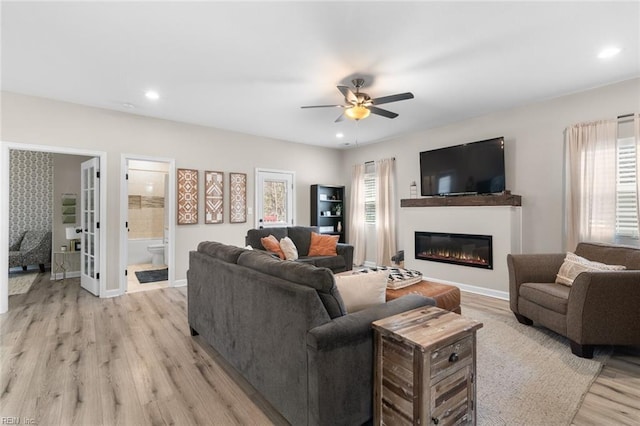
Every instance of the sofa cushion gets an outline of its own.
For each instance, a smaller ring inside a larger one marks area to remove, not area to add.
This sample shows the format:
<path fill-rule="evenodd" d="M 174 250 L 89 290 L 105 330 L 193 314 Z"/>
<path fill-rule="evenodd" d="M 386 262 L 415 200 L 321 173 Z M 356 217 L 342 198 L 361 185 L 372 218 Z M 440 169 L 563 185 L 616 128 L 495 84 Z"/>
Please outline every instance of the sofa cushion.
<path fill-rule="evenodd" d="M 321 235 L 312 231 L 310 239 L 311 239 L 308 256 L 336 256 L 337 254 L 336 247 L 339 239 L 339 235 Z"/>
<path fill-rule="evenodd" d="M 252 229 L 248 230 L 245 240 L 245 245 L 251 245 L 254 249 L 265 250 L 267 249 L 261 245 L 261 238 L 273 235 L 279 240 L 287 236 L 287 227 L 274 227 L 272 228 L 256 229 Z"/>
<path fill-rule="evenodd" d="M 312 265 L 301 262 L 284 262 L 270 256 L 265 256 L 253 251 L 246 250 L 238 259 L 238 264 L 294 283 L 314 288 L 317 292 L 330 318 L 334 318 L 342 316 L 346 314 L 343 301 L 337 288 L 331 270 L 324 268 L 319 268 Z"/>
<path fill-rule="evenodd" d="M 554 283 L 525 283 L 520 286 L 519 296 L 546 308 L 561 314 L 566 314 L 569 295 L 571 288 L 567 286 Z"/>
<path fill-rule="evenodd" d="M 298 252 L 297 248 L 291 238 L 285 237 L 280 240 L 280 248 L 284 255 L 286 260 L 298 260 Z"/>
<path fill-rule="evenodd" d="M 298 256 L 307 256 L 309 252 L 309 248 L 311 243 L 311 232 L 317 232 L 318 229 L 316 227 L 295 226 L 287 228 L 288 235 L 291 239 L 295 245 L 298 251 Z"/>
<path fill-rule="evenodd" d="M 573 253 L 568 252 L 563 263 L 560 268 L 555 281 L 556 283 L 571 286 L 576 277 L 582 272 L 605 271 L 625 270 L 627 267 L 620 265 L 610 265 L 598 262 L 588 260 Z"/>
<path fill-rule="evenodd" d="M 221 260 L 231 263 L 237 263 L 238 258 L 240 254 L 246 251 L 244 248 L 237 247 L 224 244 L 218 242 L 210 241 L 202 241 L 198 246 L 197 251 L 204 253 Z"/>
<path fill-rule="evenodd" d="M 285 256 L 280 246 L 280 243 L 276 237 L 270 234 L 269 236 L 261 238 L 261 243 L 264 248 L 268 251 L 277 255 L 280 259 L 284 260 Z"/>
<path fill-rule="evenodd" d="M 380 272 L 365 274 L 353 274 L 348 272 L 334 275 L 335 281 L 348 313 L 352 313 L 374 306 L 385 303 L 386 295 L 387 280 L 388 274 L 386 272 Z"/>

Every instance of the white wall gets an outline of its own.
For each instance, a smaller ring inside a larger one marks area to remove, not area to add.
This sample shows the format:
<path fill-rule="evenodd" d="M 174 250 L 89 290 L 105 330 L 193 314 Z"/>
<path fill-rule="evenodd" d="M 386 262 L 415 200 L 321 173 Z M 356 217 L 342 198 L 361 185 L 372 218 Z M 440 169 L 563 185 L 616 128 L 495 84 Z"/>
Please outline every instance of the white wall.
<path fill-rule="evenodd" d="M 554 252 L 563 251 L 563 173 L 564 128 L 574 123 L 615 117 L 619 115 L 640 111 L 640 78 L 630 80 L 591 90 L 485 115 L 445 126 L 403 136 L 392 140 L 350 149 L 343 156 L 344 181 L 350 186 L 351 165 L 358 163 L 390 157 L 396 157 L 398 193 L 400 199 L 409 197 L 409 188 L 411 181 L 419 182 L 419 152 L 426 150 L 486 139 L 497 136 L 505 136 L 506 174 L 507 189 L 523 197 L 523 252 Z M 408 243 L 399 240 L 399 250 L 408 247 Z M 402 223 L 397 236 L 402 239 Z M 406 251 L 405 256 L 414 256 Z M 359 125 L 366 126 L 366 120 Z"/>
<path fill-rule="evenodd" d="M 123 153 L 176 159 L 176 167 L 231 172 L 244 172 L 248 174 L 248 206 L 253 207 L 255 167 L 295 171 L 297 180 L 296 205 L 296 224 L 308 225 L 310 220 L 310 202 L 309 185 L 314 184 L 346 184 L 341 179 L 340 151 L 303 145 L 217 129 L 145 117 L 11 93 L 2 92 L 2 108 L 0 140 L 6 142 L 66 147 L 107 152 L 107 174 L 108 218 L 107 251 L 109 262 L 107 266 L 107 290 L 118 288 L 119 262 L 120 166 Z M 192 225 L 176 227 L 176 280 L 185 279 L 188 266 L 188 254 L 201 240 L 215 240 L 243 246 L 246 231 L 253 227 L 253 216 L 244 224 Z M 204 218 L 203 205 L 201 201 L 199 216 Z"/>
<path fill-rule="evenodd" d="M 455 124 L 402 136 L 393 140 L 342 151 L 309 146 L 205 127 L 162 120 L 3 92 L 0 141 L 58 146 L 107 152 L 109 233 L 107 239 L 109 261 L 107 289 L 117 289 L 120 197 L 120 158 L 123 153 L 172 158 L 176 158 L 176 167 L 248 173 L 248 206 L 253 207 L 255 167 L 295 171 L 297 179 L 296 223 L 304 225 L 309 223 L 309 184 L 350 184 L 351 164 L 389 157 L 397 158 L 398 198 L 409 198 L 410 181 L 419 181 L 419 151 L 501 136 L 506 138 L 506 177 L 508 190 L 523 196 L 523 252 L 555 252 L 563 250 L 563 130 L 571 124 L 640 111 L 640 78 L 608 86 L 466 120 Z M 253 217 L 249 215 L 247 224 L 196 225 L 178 226 L 176 234 L 176 280 L 185 279 L 188 265 L 188 254 L 200 241 L 208 239 L 242 245 L 246 230 L 253 227 Z M 402 239 L 398 247 L 403 248 Z"/>

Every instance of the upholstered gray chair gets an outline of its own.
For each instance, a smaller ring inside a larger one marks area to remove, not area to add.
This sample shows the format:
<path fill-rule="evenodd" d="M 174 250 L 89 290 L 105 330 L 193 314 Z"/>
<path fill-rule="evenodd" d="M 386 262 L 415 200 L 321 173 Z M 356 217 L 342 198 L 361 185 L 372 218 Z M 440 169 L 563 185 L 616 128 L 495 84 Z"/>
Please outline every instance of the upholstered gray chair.
<path fill-rule="evenodd" d="M 549 254 L 511 254 L 507 256 L 510 284 L 510 307 L 519 322 L 526 325 L 537 323 L 568 338 L 572 352 L 579 357 L 592 358 L 594 345 L 623 345 L 636 346 L 640 344 L 640 249 L 603 244 L 580 242 L 574 253 L 589 260 L 612 265 L 624 265 L 628 270 L 619 271 L 582 272 L 575 279 L 571 287 L 554 282 L 567 253 Z"/>
<path fill-rule="evenodd" d="M 51 231 L 26 231 L 18 242 L 9 248 L 9 268 L 20 266 L 26 271 L 28 265 L 39 265 L 40 271 L 44 273 L 46 264 L 50 264 L 51 259 L 52 235 Z"/>

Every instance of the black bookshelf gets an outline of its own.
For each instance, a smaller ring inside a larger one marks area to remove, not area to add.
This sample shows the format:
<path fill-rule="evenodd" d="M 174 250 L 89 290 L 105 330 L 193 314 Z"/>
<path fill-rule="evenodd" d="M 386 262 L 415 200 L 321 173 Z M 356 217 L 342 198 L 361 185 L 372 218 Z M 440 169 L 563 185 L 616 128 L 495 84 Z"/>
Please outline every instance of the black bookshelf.
<path fill-rule="evenodd" d="M 340 235 L 339 242 L 343 243 L 346 241 L 345 200 L 344 201 L 345 190 L 344 186 L 315 184 L 311 186 L 310 194 L 311 202 L 311 215 L 310 222 L 311 226 L 316 226 L 320 228 L 320 234 Z"/>

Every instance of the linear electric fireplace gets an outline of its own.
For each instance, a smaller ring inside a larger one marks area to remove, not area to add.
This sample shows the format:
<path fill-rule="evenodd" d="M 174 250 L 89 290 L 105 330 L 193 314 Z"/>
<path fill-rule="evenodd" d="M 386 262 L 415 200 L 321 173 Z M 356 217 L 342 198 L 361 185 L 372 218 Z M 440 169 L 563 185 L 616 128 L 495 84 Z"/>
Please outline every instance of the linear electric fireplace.
<path fill-rule="evenodd" d="M 455 264 L 460 265 L 488 269 L 493 269 L 492 248 L 492 236 L 480 235 L 447 233 L 425 232 L 415 232 L 415 258 L 423 260 Z"/>

